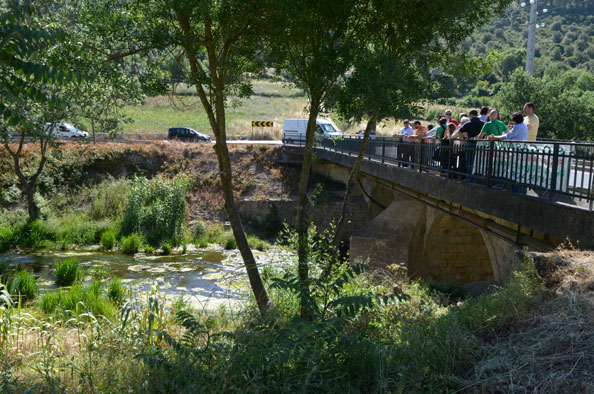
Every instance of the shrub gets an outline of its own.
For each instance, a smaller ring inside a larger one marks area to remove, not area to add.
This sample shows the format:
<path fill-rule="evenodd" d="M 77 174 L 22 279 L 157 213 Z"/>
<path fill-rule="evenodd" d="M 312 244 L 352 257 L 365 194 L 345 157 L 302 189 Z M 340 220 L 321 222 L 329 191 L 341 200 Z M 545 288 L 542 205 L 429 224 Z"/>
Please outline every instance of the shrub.
<path fill-rule="evenodd" d="M 105 230 L 101 235 L 100 243 L 101 243 L 102 248 L 106 250 L 110 250 L 114 247 L 116 239 L 116 235 L 114 231 L 112 230 Z"/>
<path fill-rule="evenodd" d="M 203 237 L 206 233 L 206 228 L 205 224 L 201 221 L 197 221 L 194 225 L 194 234 L 195 238 L 199 238 Z"/>
<path fill-rule="evenodd" d="M 10 279 L 8 283 L 8 289 L 9 293 L 15 296 L 21 296 L 23 301 L 28 301 L 34 299 L 38 295 L 39 291 L 35 276 L 27 271 L 26 269 L 23 269 Z"/>
<path fill-rule="evenodd" d="M 138 233 L 134 233 L 126 237 L 123 237 L 121 241 L 121 249 L 124 254 L 133 254 L 137 253 L 142 243 L 142 238 Z"/>
<path fill-rule="evenodd" d="M 162 250 L 162 254 L 165 255 L 169 255 L 171 252 L 172 248 L 170 244 L 164 243 L 161 248 Z"/>
<path fill-rule="evenodd" d="M 237 249 L 237 244 L 235 239 L 232 233 L 226 233 L 225 237 L 223 239 L 223 247 L 227 250 Z"/>
<path fill-rule="evenodd" d="M 70 286 L 82 277 L 82 272 L 79 266 L 78 259 L 74 258 L 67 258 L 62 261 L 55 264 L 55 281 L 57 285 L 61 287 L 66 286 Z"/>
<path fill-rule="evenodd" d="M 207 240 L 200 238 L 202 239 L 197 239 L 195 242 L 196 246 L 200 248 L 204 248 L 208 247 L 209 244 Z"/>
<path fill-rule="evenodd" d="M 154 252 L 154 248 L 150 245 L 144 245 L 143 250 L 145 254 L 152 254 Z"/>
<path fill-rule="evenodd" d="M 55 312 L 60 305 L 61 295 L 60 291 L 47 291 L 41 298 L 40 303 L 40 307 L 42 311 L 49 314 Z"/>
<path fill-rule="evenodd" d="M 20 247 L 27 248 L 38 248 L 43 246 L 45 241 L 49 240 L 53 240 L 55 236 L 45 228 L 42 221 L 38 220 L 34 220 L 23 225 L 18 231 L 16 242 Z"/>
<path fill-rule="evenodd" d="M 117 277 L 116 277 L 109 283 L 107 291 L 108 298 L 115 302 L 116 303 L 120 303 L 123 301 L 124 297 L 124 289 L 122 285 L 121 279 Z"/>
<path fill-rule="evenodd" d="M 185 177 L 179 177 L 172 180 L 158 179 L 148 180 L 144 178 L 136 178 L 127 197 L 127 204 L 123 219 L 122 228 L 122 234 L 130 234 L 134 232 L 144 233 L 148 243 L 155 247 L 164 241 L 169 240 L 174 245 L 179 245 L 183 237 L 183 226 L 186 215 L 186 203 L 185 198 L 189 183 Z"/>
<path fill-rule="evenodd" d="M 0 253 L 2 253 L 6 251 L 11 248 L 14 242 L 15 232 L 12 226 L 3 226 L 1 227 L 0 228 Z"/>

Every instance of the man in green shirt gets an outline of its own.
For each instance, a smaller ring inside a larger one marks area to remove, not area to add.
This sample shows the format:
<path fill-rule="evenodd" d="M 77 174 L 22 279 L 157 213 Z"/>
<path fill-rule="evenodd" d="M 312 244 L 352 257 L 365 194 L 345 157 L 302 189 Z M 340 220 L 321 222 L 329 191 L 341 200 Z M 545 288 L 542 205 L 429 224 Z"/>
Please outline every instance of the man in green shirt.
<path fill-rule="evenodd" d="M 499 136 L 508 130 L 507 124 L 506 126 L 504 122 L 498 120 L 498 112 L 496 109 L 492 109 L 489 113 L 489 121 L 484 124 L 482 128 L 481 132 L 478 137 L 478 139 L 482 139 L 486 138 L 491 135 Z"/>

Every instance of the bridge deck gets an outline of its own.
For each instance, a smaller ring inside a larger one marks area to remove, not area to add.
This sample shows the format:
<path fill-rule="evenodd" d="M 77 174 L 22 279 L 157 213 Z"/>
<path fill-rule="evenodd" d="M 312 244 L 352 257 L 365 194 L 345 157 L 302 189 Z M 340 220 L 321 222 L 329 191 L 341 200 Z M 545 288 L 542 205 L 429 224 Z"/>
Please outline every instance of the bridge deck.
<path fill-rule="evenodd" d="M 592 169 L 594 161 L 594 145 L 559 143 L 534 143 L 529 146 L 510 143 L 498 145 L 489 142 L 476 146 L 459 146 L 435 155 L 435 144 L 401 142 L 390 138 L 370 140 L 360 172 L 378 179 L 434 196 L 438 199 L 467 207 L 561 239 L 567 238 L 586 247 L 594 248 L 594 212 L 592 208 Z M 326 140 L 316 143 L 315 156 L 333 163 L 350 168 L 354 165 L 361 143 L 361 138 L 347 138 L 340 140 Z M 303 154 L 303 148 L 300 144 L 284 145 L 286 153 Z M 468 150 L 473 152 L 473 165 L 468 165 Z M 442 163 L 447 160 L 451 160 L 447 166 Z"/>

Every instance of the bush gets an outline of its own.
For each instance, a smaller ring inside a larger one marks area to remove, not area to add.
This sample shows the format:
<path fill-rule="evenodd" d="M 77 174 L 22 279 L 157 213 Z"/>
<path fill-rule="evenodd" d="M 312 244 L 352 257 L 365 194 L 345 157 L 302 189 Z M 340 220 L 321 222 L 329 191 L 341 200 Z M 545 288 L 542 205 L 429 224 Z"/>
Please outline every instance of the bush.
<path fill-rule="evenodd" d="M 55 235 L 48 231 L 40 220 L 34 220 L 23 225 L 18 231 L 16 235 L 16 242 L 20 247 L 27 248 L 38 248 L 44 246 L 44 241 L 51 240 L 55 239 Z"/>
<path fill-rule="evenodd" d="M 164 243 L 161 248 L 162 250 L 162 254 L 165 255 L 169 255 L 171 252 L 172 248 L 170 244 Z"/>
<path fill-rule="evenodd" d="M 158 179 L 148 180 L 144 178 L 136 178 L 127 197 L 127 204 L 122 223 L 122 233 L 127 235 L 136 232 L 145 234 L 147 242 L 156 248 L 162 241 L 170 241 L 175 246 L 179 245 L 183 238 L 183 227 L 186 215 L 186 203 L 185 199 L 189 184 L 186 178 L 179 177 L 172 180 Z"/>
<path fill-rule="evenodd" d="M 152 254 L 154 252 L 154 248 L 150 245 L 144 245 L 143 250 L 145 254 Z"/>
<path fill-rule="evenodd" d="M 20 295 L 23 301 L 29 301 L 34 299 L 39 293 L 39 291 L 35 276 L 27 271 L 26 269 L 23 269 L 10 279 L 7 287 L 10 294 L 14 296 L 18 296 Z"/>
<path fill-rule="evenodd" d="M 110 250 L 114 247 L 116 239 L 116 235 L 114 231 L 112 230 L 106 230 L 101 234 L 101 238 L 100 241 L 101 245 L 104 250 Z"/>
<path fill-rule="evenodd" d="M 109 283 L 107 292 L 108 298 L 118 304 L 122 302 L 124 298 L 124 289 L 122 285 L 121 279 L 117 277 L 116 277 Z"/>
<path fill-rule="evenodd" d="M 237 244 L 235 239 L 232 233 L 227 233 L 224 238 L 223 241 L 223 247 L 227 250 L 237 249 Z"/>
<path fill-rule="evenodd" d="M 121 249 L 124 254 L 134 254 L 138 252 L 140 247 L 142 243 L 142 238 L 138 233 L 134 233 L 130 235 L 121 239 Z"/>
<path fill-rule="evenodd" d="M 11 248 L 14 242 L 15 232 L 12 226 L 3 226 L 1 227 L 0 228 L 0 253 L 6 252 L 7 250 Z"/>
<path fill-rule="evenodd" d="M 197 221 L 194 225 L 194 236 L 195 238 L 199 238 L 203 237 L 206 233 L 206 227 L 202 221 Z"/>
<path fill-rule="evenodd" d="M 56 284 L 60 287 L 66 286 L 70 286 L 82 277 L 82 272 L 79 266 L 78 259 L 74 258 L 66 258 L 61 262 L 55 263 L 55 280 Z"/>

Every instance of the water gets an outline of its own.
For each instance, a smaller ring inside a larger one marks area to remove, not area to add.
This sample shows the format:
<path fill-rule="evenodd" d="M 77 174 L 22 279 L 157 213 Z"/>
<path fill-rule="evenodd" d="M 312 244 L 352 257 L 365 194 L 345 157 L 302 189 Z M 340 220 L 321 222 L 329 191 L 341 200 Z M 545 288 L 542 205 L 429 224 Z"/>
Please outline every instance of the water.
<path fill-rule="evenodd" d="M 43 251 L 32 253 L 9 253 L 0 255 L 0 264 L 6 264 L 14 268 L 22 266 L 35 274 L 42 292 L 56 287 L 54 280 L 54 263 L 68 257 L 77 257 L 88 274 L 98 269 L 104 270 L 108 279 L 112 277 L 120 277 L 126 288 L 130 288 L 135 295 L 142 296 L 149 292 L 153 284 L 158 284 L 160 291 L 169 302 L 180 296 L 197 308 L 215 309 L 223 305 L 234 307 L 249 293 L 243 264 L 237 251 L 191 249 L 189 253 L 183 255 L 157 256 L 148 256 L 141 254 L 131 256 L 115 253 L 92 251 L 71 251 L 67 252 Z M 287 252 L 271 250 L 265 253 L 253 251 L 260 265 L 276 265 L 289 261 Z"/>

